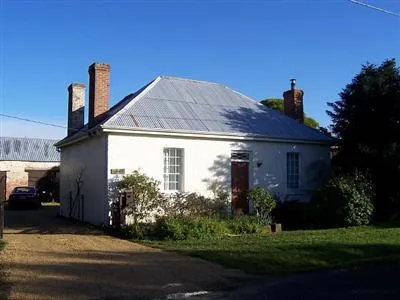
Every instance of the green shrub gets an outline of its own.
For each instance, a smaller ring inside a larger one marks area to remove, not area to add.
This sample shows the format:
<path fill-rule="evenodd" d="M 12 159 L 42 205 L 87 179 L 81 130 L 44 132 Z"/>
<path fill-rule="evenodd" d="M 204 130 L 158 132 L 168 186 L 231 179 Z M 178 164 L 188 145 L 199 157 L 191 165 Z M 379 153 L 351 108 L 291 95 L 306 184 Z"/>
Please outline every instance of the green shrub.
<path fill-rule="evenodd" d="M 179 216 L 174 217 L 162 217 L 157 219 L 155 228 L 155 232 L 156 236 L 160 239 L 182 240 L 186 239 L 187 226 L 187 222 L 189 221 L 187 217 Z"/>
<path fill-rule="evenodd" d="M 211 217 L 200 217 L 178 216 L 170 216 L 168 217 L 162 217 L 157 219 L 155 230 L 156 237 L 160 239 L 180 240 L 191 239 L 205 239 L 219 237 L 228 234 L 251 234 L 260 233 L 263 227 L 267 224 L 265 219 L 257 216 L 242 216 L 229 219 L 223 219 Z"/>
<path fill-rule="evenodd" d="M 343 227 L 364 225 L 368 225 L 372 218 L 374 210 L 373 200 L 374 196 L 374 191 L 373 186 L 368 177 L 358 172 L 354 172 L 353 174 L 337 176 L 333 178 L 323 187 L 315 192 L 309 204 L 309 215 L 314 225 L 322 227 Z"/>
<path fill-rule="evenodd" d="M 207 238 L 218 237 L 223 235 L 229 232 L 225 222 L 221 220 L 213 218 L 195 218 L 186 224 L 188 224 L 188 228 L 186 238 L 189 239 L 202 239 Z"/>
<path fill-rule="evenodd" d="M 135 170 L 130 174 L 123 177 L 116 185 L 118 190 L 127 190 L 131 192 L 131 198 L 124 210 L 124 214 L 131 216 L 135 224 L 139 223 L 150 217 L 153 214 L 160 214 L 161 203 L 165 200 L 159 189 L 160 182 L 152 178 L 151 178 L 137 170 Z"/>
<path fill-rule="evenodd" d="M 125 238 L 132 239 L 141 239 L 153 236 L 154 235 L 153 231 L 153 227 L 152 224 L 146 223 L 133 223 L 128 225 L 122 226 L 120 234 Z"/>
<path fill-rule="evenodd" d="M 253 204 L 256 211 L 257 215 L 267 220 L 271 219 L 271 215 L 270 214 L 272 210 L 276 207 L 276 201 L 271 193 L 267 190 L 265 190 L 258 186 L 256 186 L 248 192 L 248 199 L 252 201 Z"/>
<path fill-rule="evenodd" d="M 257 216 L 238 216 L 226 221 L 229 229 L 231 233 L 236 234 L 249 234 L 260 233 L 263 227 L 270 224 L 267 223 L 269 223 L 265 218 Z"/>
<path fill-rule="evenodd" d="M 179 240 L 190 239 L 201 239 L 221 236 L 229 232 L 225 221 L 214 218 L 207 217 L 195 218 L 187 216 L 171 216 L 169 217 L 162 217 L 157 219 L 155 232 L 158 238 L 163 239 Z"/>
<path fill-rule="evenodd" d="M 170 196 L 167 202 L 165 200 L 163 208 L 166 216 L 180 216 L 203 217 L 208 217 L 220 215 L 224 209 L 226 201 L 226 196 L 222 191 L 213 199 L 205 197 L 196 193 L 182 193 L 178 192 Z"/>

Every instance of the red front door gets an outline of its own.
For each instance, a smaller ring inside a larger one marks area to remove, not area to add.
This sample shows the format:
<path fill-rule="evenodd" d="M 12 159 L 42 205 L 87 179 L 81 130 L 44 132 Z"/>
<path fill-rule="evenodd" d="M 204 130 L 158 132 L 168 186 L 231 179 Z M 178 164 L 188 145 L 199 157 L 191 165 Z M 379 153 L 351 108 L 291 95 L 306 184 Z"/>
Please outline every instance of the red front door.
<path fill-rule="evenodd" d="M 246 195 L 249 187 L 249 177 L 248 170 L 249 172 L 248 162 L 231 161 L 231 176 L 232 198 L 232 215 L 239 215 L 248 214 L 249 210 L 249 207 Z"/>

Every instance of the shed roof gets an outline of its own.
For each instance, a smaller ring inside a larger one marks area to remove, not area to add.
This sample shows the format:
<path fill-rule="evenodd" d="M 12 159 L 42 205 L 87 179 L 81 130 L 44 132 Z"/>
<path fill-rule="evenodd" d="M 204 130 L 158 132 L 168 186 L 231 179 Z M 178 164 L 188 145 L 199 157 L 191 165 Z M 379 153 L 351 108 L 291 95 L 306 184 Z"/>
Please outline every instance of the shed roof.
<path fill-rule="evenodd" d="M 0 161 L 24 161 L 47 162 L 56 162 L 60 161 L 60 154 L 57 150 L 54 144 L 57 140 L 49 139 L 30 138 L 14 137 L 0 137 Z"/>
<path fill-rule="evenodd" d="M 221 84 L 166 76 L 160 76 L 135 93 L 126 97 L 109 110 L 106 117 L 99 125 L 106 128 L 121 129 L 134 129 L 152 131 L 184 132 L 262 137 L 274 139 L 307 141 L 314 142 L 331 143 L 332 139 L 319 131 L 306 126 L 291 118 Z M 75 136 L 83 136 L 79 132 Z M 87 131 L 87 126 L 82 129 Z"/>

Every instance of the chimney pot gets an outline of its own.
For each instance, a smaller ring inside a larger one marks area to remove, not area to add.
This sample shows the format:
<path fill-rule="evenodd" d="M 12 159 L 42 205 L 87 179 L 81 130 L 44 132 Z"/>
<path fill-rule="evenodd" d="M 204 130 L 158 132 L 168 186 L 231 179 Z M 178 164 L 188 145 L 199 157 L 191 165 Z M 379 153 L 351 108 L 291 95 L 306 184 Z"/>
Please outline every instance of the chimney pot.
<path fill-rule="evenodd" d="M 89 127 L 93 127 L 101 118 L 108 110 L 109 101 L 110 81 L 110 65 L 105 63 L 94 63 L 89 66 L 89 106 Z"/>
<path fill-rule="evenodd" d="M 304 119 L 303 100 L 304 93 L 303 90 L 297 89 L 296 88 L 296 79 L 291 79 L 291 89 L 286 91 L 283 93 L 284 101 L 284 113 L 288 116 L 298 120 L 300 123 L 304 123 Z"/>
<path fill-rule="evenodd" d="M 292 79 L 290 80 L 291 84 L 291 89 L 294 90 L 295 88 L 296 83 L 296 79 Z"/>

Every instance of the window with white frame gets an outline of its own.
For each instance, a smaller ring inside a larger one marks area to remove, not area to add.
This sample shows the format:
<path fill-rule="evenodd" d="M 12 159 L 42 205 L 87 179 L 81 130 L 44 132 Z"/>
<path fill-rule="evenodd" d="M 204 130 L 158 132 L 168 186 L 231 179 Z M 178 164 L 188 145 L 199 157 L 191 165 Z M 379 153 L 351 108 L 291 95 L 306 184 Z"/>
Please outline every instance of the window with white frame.
<path fill-rule="evenodd" d="M 164 190 L 169 191 L 182 191 L 183 164 L 183 149 L 179 148 L 164 148 Z"/>
<path fill-rule="evenodd" d="M 300 164 L 299 157 L 299 153 L 294 152 L 290 152 L 288 153 L 287 154 L 287 188 L 299 188 L 299 170 Z"/>

